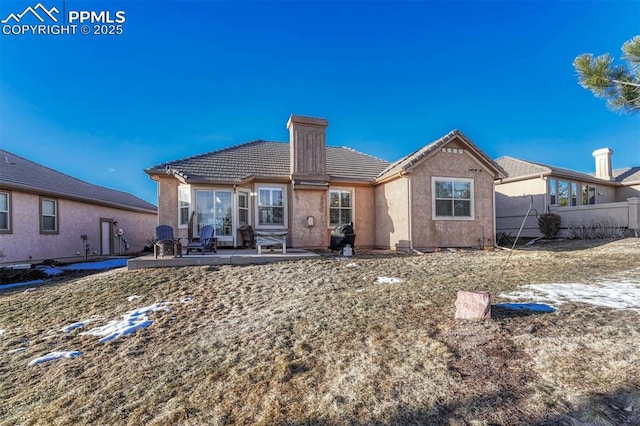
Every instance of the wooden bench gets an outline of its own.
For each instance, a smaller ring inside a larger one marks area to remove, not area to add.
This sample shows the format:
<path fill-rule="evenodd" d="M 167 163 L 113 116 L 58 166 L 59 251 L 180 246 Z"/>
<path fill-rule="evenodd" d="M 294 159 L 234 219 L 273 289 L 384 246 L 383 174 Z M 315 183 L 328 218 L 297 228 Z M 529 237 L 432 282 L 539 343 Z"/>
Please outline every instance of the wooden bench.
<path fill-rule="evenodd" d="M 282 253 L 286 255 L 286 241 L 287 233 L 264 233 L 255 232 L 255 241 L 257 248 L 258 254 L 262 254 L 261 253 L 262 246 L 282 245 Z"/>

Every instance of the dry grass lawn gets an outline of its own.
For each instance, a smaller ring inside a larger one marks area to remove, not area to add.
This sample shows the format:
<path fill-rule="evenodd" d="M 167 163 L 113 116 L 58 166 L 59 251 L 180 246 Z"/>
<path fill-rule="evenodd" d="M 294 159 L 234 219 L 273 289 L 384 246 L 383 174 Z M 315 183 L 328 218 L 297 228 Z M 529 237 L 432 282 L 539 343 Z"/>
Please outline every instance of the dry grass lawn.
<path fill-rule="evenodd" d="M 564 304 L 555 313 L 527 315 L 496 309 L 492 322 L 468 322 L 453 320 L 457 290 L 487 290 L 494 296 L 525 284 L 563 282 L 589 283 L 621 276 L 640 284 L 640 238 L 614 241 L 572 241 L 541 244 L 515 252 L 501 282 L 496 282 L 507 251 L 444 251 L 421 256 L 362 254 L 346 261 L 329 258 L 240 267 L 193 267 L 126 271 L 122 269 L 80 278 L 71 278 L 27 292 L 22 288 L 0 293 L 0 367 L 0 424 L 90 424 L 386 425 L 430 424 L 465 425 L 640 424 L 640 314 L 632 311 L 600 308 L 585 304 Z M 151 312 L 152 326 L 104 344 L 82 332 L 117 318 L 134 309 L 166 300 L 171 311 Z M 80 350 L 83 356 L 27 366 L 28 362 L 51 351 Z M 63 334 L 61 327 L 90 318 L 101 318 L 82 329 Z M 375 284 L 378 276 L 402 278 L 401 284 Z M 126 300 L 136 294 L 143 299 Z"/>

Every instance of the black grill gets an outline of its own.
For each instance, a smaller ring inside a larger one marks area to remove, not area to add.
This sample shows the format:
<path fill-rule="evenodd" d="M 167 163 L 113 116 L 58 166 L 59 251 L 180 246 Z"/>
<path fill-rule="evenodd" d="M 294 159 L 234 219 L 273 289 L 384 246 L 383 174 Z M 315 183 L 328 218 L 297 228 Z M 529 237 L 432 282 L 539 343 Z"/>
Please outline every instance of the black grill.
<path fill-rule="evenodd" d="M 352 248 L 355 255 L 355 235 L 352 224 L 347 224 L 345 225 L 340 225 L 334 228 L 331 233 L 329 249 L 342 253 L 343 249 L 349 244 Z"/>

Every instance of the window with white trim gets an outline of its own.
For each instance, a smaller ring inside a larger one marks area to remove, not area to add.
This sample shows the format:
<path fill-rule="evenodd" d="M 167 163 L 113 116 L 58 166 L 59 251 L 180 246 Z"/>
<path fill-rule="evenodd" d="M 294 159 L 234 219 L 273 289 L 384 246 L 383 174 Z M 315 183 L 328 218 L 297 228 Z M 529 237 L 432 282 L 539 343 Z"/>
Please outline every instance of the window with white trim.
<path fill-rule="evenodd" d="M 260 187 L 258 190 L 258 224 L 267 226 L 271 225 L 278 226 L 285 226 L 285 208 L 284 189 L 277 187 Z"/>
<path fill-rule="evenodd" d="M 239 225 L 249 225 L 249 193 L 243 191 L 239 191 L 238 196 L 238 219 Z"/>
<path fill-rule="evenodd" d="M 191 201 L 191 197 L 190 186 L 186 185 L 187 186 L 180 186 L 178 189 L 179 220 L 179 226 L 184 227 L 188 225 L 189 221 L 189 213 Z"/>
<path fill-rule="evenodd" d="M 438 218 L 445 219 L 450 218 L 473 219 L 473 179 L 451 178 L 447 178 L 433 177 L 433 200 L 434 210 L 433 214 L 434 218 Z"/>
<path fill-rule="evenodd" d="M 351 224 L 353 220 L 353 194 L 351 190 L 337 189 L 335 190 L 329 190 L 329 210 L 330 226 L 335 227 L 339 225 Z"/>
<path fill-rule="evenodd" d="M 0 233 L 9 233 L 11 230 L 11 225 L 10 221 L 11 217 L 10 212 L 10 193 L 6 192 L 0 192 Z"/>
<path fill-rule="evenodd" d="M 40 229 L 41 233 L 58 233 L 58 201 L 55 199 L 51 199 L 42 197 L 40 200 L 41 206 L 40 211 L 41 215 L 40 224 Z"/>

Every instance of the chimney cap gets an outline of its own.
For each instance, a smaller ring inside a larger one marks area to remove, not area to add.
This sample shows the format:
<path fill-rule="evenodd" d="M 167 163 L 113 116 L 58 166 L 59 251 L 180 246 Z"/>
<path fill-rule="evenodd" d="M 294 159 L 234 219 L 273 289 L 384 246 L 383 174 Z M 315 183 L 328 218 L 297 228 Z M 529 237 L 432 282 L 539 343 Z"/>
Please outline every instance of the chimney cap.
<path fill-rule="evenodd" d="M 602 155 L 606 155 L 613 154 L 613 150 L 609 148 L 602 148 L 600 149 L 595 150 L 592 152 L 592 156 Z"/>
<path fill-rule="evenodd" d="M 304 116 L 292 114 L 289 119 L 287 124 L 287 128 L 290 128 L 293 123 L 305 125 L 324 127 L 328 127 L 328 120 L 324 118 L 320 118 L 307 116 Z"/>

